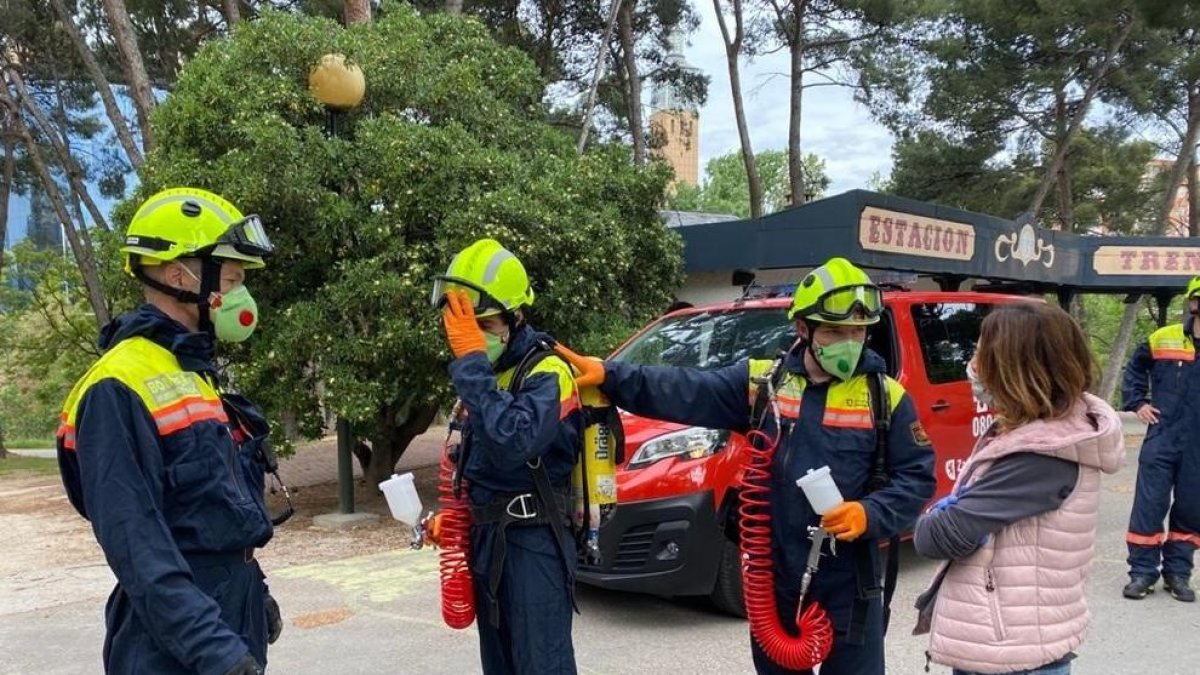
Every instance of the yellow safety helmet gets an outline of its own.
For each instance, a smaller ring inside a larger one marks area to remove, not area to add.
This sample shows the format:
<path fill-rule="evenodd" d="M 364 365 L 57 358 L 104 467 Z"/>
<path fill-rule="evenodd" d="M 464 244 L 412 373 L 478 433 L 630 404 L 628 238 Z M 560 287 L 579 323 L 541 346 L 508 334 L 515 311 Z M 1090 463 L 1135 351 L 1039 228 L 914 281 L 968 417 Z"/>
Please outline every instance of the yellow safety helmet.
<path fill-rule="evenodd" d="M 1187 287 L 1185 295 L 1185 299 L 1190 300 L 1195 296 L 1200 295 L 1200 276 L 1196 276 L 1190 281 Z"/>
<path fill-rule="evenodd" d="M 882 293 L 865 272 L 843 258 L 837 257 L 831 259 L 805 276 L 796 289 L 788 316 L 791 321 L 798 317 L 819 322 L 846 325 L 870 325 L 878 322 L 883 310 Z"/>
<path fill-rule="evenodd" d="M 273 247 L 257 215 L 244 216 L 234 205 L 212 192 L 195 188 L 173 188 L 156 193 L 141 205 L 129 223 L 122 251 L 126 273 L 135 274 L 135 267 L 143 265 L 157 265 L 180 258 L 210 256 L 216 258 L 242 261 L 248 269 L 265 267 L 264 259 L 272 254 Z"/>
<path fill-rule="evenodd" d="M 487 316 L 513 311 L 533 304 L 534 296 L 526 270 L 518 258 L 494 239 L 482 239 L 473 243 L 455 256 L 444 274 L 435 277 L 430 305 L 440 309 L 445 302 L 445 296 L 448 290 L 463 290 L 467 292 L 477 316 Z"/>

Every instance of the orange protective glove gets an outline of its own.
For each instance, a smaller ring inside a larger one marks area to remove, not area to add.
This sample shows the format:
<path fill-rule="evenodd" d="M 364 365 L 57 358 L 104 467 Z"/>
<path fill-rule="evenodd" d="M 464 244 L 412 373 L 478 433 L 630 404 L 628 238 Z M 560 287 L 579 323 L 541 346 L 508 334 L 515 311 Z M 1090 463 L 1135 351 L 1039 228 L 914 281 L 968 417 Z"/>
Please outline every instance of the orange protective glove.
<path fill-rule="evenodd" d="M 844 502 L 830 510 L 822 517 L 821 526 L 840 541 L 853 541 L 865 533 L 867 528 L 867 515 L 865 507 L 861 502 L 856 501 Z"/>
<path fill-rule="evenodd" d="M 579 355 L 560 343 L 555 345 L 555 351 L 566 360 L 577 371 L 576 382 L 578 387 L 598 386 L 603 383 L 605 376 L 603 361 L 595 358 Z"/>
<path fill-rule="evenodd" d="M 447 305 L 443 313 L 443 322 L 450 347 L 455 358 L 460 358 L 472 352 L 486 352 L 487 346 L 483 331 L 478 325 L 471 302 L 467 294 L 462 291 L 450 291 L 446 293 Z"/>
<path fill-rule="evenodd" d="M 435 546 L 440 548 L 442 543 L 441 541 L 443 530 L 443 519 L 444 513 L 440 511 L 428 517 L 425 526 L 425 537 L 426 543 L 431 543 Z"/>

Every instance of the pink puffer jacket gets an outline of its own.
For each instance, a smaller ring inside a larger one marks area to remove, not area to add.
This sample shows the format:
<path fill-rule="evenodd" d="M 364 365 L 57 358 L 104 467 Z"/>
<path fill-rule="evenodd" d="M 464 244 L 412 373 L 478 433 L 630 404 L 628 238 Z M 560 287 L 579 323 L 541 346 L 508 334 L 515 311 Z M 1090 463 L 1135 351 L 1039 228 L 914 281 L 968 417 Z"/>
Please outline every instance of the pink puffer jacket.
<path fill-rule="evenodd" d="M 1081 644 L 1090 619 L 1084 592 L 1093 554 L 1098 513 L 1101 472 L 1114 473 L 1122 467 L 1125 453 L 1121 420 L 1111 406 L 1098 398 L 1087 394 L 1065 419 L 1031 423 L 999 436 L 981 439 L 960 475 L 959 483 L 966 487 L 983 475 L 994 461 L 1012 453 L 1035 452 L 1079 463 L 1078 483 L 1059 509 L 1014 523 L 989 538 L 988 542 L 968 558 L 943 564 L 938 576 L 943 578 L 932 613 L 930 657 L 934 662 L 969 671 L 999 673 L 1031 669 L 1059 660 Z"/>

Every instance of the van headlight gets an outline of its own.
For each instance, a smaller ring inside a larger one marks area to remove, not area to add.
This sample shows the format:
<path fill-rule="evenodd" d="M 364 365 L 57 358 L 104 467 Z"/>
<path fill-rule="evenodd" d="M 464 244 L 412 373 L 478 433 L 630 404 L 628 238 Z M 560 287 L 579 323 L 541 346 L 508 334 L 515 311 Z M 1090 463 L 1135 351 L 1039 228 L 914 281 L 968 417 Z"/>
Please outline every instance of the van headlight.
<path fill-rule="evenodd" d="M 712 455 L 723 447 L 729 436 L 729 431 L 703 428 L 690 428 L 665 434 L 642 444 L 630 460 L 626 468 L 633 469 L 641 468 L 670 457 L 680 457 L 688 459 L 696 459 Z"/>

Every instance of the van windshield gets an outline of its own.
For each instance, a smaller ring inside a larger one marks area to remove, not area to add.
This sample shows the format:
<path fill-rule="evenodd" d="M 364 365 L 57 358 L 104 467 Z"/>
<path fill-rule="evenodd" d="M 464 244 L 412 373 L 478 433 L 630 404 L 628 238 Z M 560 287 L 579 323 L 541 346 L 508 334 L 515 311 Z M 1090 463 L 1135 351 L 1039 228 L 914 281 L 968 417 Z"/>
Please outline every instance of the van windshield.
<path fill-rule="evenodd" d="M 611 360 L 642 365 L 678 366 L 711 369 L 725 367 L 746 359 L 772 359 L 795 340 L 795 329 L 782 308 L 747 309 L 743 307 L 728 310 L 690 314 L 666 319 L 656 324 L 611 357 Z"/>

